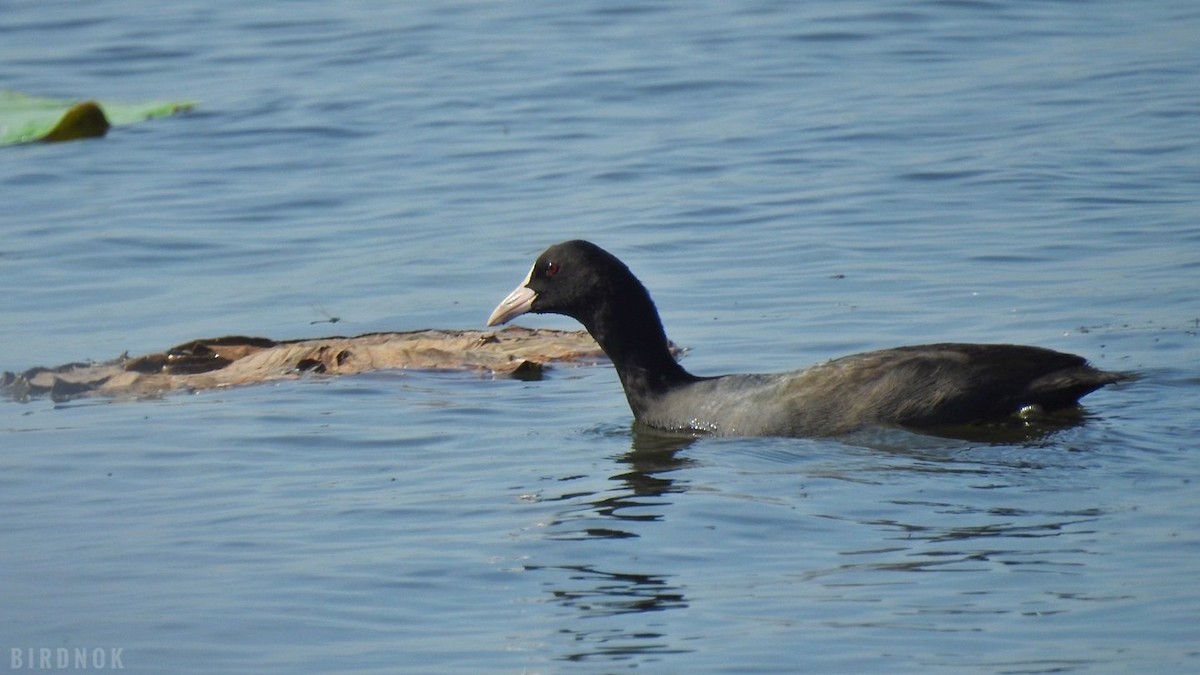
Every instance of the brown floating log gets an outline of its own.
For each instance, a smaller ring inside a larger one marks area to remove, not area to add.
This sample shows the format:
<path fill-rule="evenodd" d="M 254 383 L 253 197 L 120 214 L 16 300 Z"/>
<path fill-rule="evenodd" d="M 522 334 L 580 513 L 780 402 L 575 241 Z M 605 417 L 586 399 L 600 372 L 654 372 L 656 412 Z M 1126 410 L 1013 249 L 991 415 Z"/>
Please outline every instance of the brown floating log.
<path fill-rule="evenodd" d="M 341 375 L 387 369 L 466 370 L 536 380 L 546 364 L 561 362 L 596 362 L 605 356 L 586 331 L 535 330 L 516 326 L 494 331 L 426 330 L 288 341 L 236 336 L 195 340 L 162 352 L 131 358 L 126 356 L 103 363 L 71 363 L 55 368 L 33 368 L 20 374 L 6 372 L 0 375 L 0 392 L 17 401 L 47 395 L 58 401 L 85 396 L 141 397 L 156 396 L 178 390 L 197 390 L 252 384 L 300 376 L 306 373 Z"/>

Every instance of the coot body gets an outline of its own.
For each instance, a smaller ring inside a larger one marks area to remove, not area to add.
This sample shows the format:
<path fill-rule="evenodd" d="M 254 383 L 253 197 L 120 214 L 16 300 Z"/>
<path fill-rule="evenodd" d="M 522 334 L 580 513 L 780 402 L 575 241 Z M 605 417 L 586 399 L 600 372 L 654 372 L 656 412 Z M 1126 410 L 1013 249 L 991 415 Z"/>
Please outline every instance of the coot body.
<path fill-rule="evenodd" d="M 772 374 L 739 374 L 700 378 L 686 371 L 673 357 L 658 312 L 646 289 L 619 259 L 589 241 L 574 240 L 552 246 L 539 256 L 525 280 L 492 312 L 487 325 L 499 325 L 527 312 L 564 314 L 581 322 L 614 363 L 636 421 L 662 430 L 732 436 L 825 436 L 842 434 L 872 426 L 897 426 L 919 429 L 1003 419 L 1031 409 L 1049 412 L 1075 406 L 1081 396 L 1128 376 L 1096 369 L 1079 356 L 1033 346 L 947 343 L 902 347 L 845 356 L 804 370 Z"/>

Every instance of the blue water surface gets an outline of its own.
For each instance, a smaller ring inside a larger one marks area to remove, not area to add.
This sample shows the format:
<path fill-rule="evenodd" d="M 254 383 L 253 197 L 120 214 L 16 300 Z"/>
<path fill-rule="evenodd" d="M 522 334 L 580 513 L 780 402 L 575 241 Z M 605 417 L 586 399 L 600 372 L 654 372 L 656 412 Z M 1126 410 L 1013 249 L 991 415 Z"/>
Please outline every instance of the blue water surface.
<path fill-rule="evenodd" d="M 1141 380 L 1088 396 L 1082 424 L 1037 440 L 977 443 L 888 431 L 841 439 L 666 439 L 637 431 L 610 367 L 559 367 L 537 382 L 409 371 L 299 380 L 143 400 L 0 401 L 0 671 L 25 672 L 60 650 L 120 650 L 122 670 L 141 673 L 978 672 L 1195 672 L 1200 665 L 1200 415 L 1200 7 L 1193 2 L 879 2 L 521 2 L 283 3 L 15 0 L 0 12 L 0 88 L 65 99 L 198 101 L 193 113 L 113 129 L 104 140 L 0 148 L 0 371 L 152 352 L 199 337 L 246 333 L 280 339 L 424 328 L 478 328 L 547 244 L 584 236 L 619 254 L 651 289 L 687 367 L 700 374 L 791 369 L 861 349 L 946 340 L 1031 343 L 1082 354 L 1102 368 L 1140 372 Z M 526 325 L 576 328 L 564 317 L 527 317 Z"/>

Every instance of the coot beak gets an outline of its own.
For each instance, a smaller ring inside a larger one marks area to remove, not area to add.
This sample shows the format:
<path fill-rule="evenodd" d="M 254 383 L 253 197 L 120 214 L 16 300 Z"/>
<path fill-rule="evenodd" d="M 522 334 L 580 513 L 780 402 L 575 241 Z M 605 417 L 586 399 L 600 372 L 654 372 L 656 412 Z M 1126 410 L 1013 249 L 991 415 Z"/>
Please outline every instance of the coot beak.
<path fill-rule="evenodd" d="M 494 310 L 487 321 L 488 327 L 506 323 L 514 318 L 530 311 L 533 303 L 538 294 L 527 286 L 533 274 L 533 268 L 517 288 L 512 291 Z"/>

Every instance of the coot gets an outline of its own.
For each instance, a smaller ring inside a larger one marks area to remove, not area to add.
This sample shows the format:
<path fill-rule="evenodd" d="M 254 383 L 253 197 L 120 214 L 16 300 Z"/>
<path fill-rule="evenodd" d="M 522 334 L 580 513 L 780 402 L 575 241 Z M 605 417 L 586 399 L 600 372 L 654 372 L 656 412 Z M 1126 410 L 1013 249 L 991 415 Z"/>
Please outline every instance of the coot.
<path fill-rule="evenodd" d="M 620 260 L 591 242 L 574 240 L 552 246 L 539 256 L 523 282 L 494 309 L 487 325 L 503 324 L 526 312 L 563 314 L 581 322 L 614 364 L 636 421 L 663 430 L 731 436 L 834 436 L 873 426 L 898 426 L 917 429 L 1003 419 L 1028 410 L 1052 411 L 1077 405 L 1078 398 L 1127 376 L 1093 368 L 1082 357 L 1033 346 L 947 343 L 901 347 L 846 356 L 804 370 L 774 374 L 738 374 L 703 378 L 687 372 L 673 357 L 657 311 L 646 289 Z"/>

